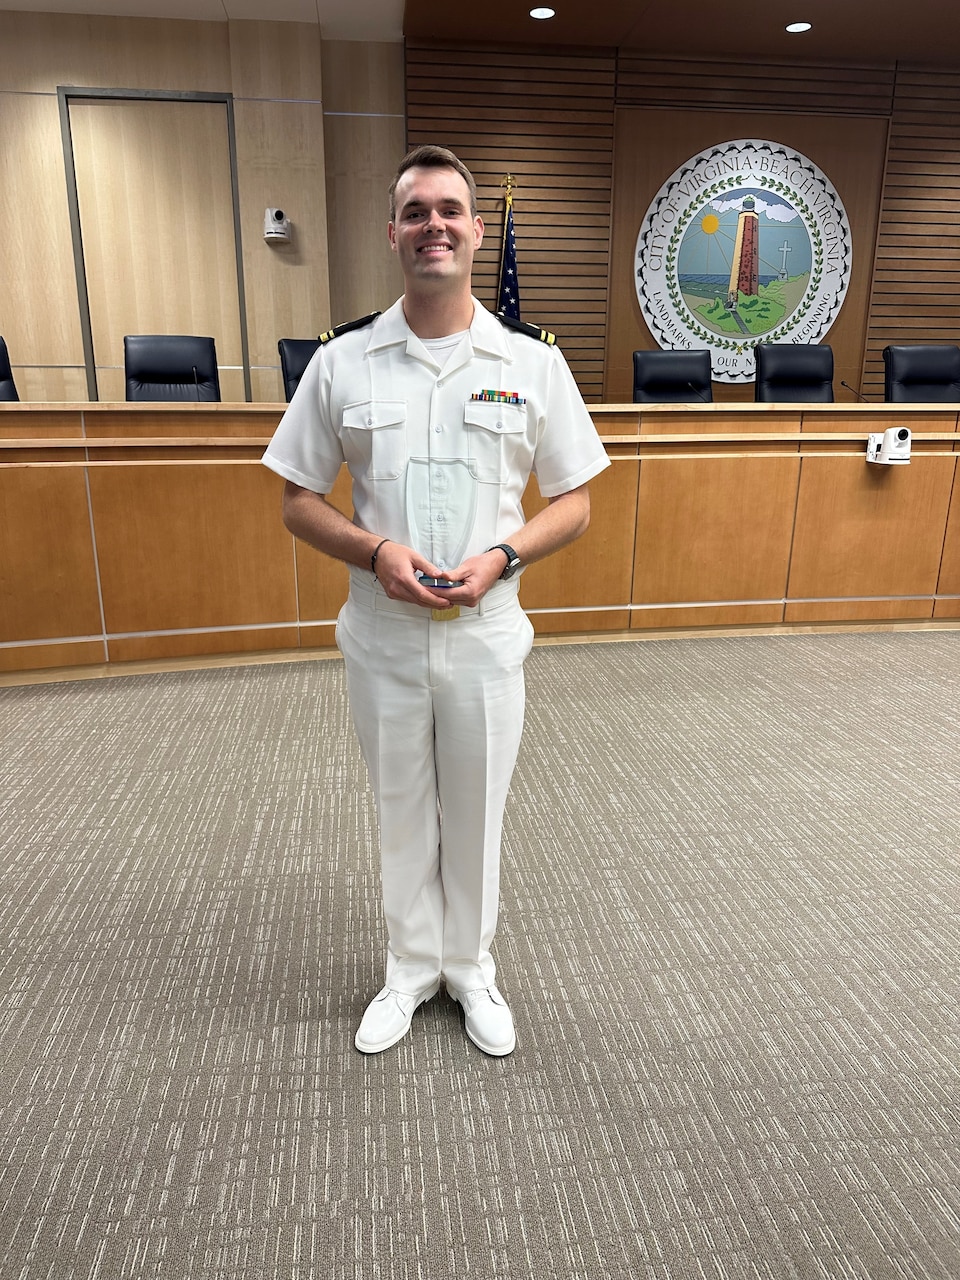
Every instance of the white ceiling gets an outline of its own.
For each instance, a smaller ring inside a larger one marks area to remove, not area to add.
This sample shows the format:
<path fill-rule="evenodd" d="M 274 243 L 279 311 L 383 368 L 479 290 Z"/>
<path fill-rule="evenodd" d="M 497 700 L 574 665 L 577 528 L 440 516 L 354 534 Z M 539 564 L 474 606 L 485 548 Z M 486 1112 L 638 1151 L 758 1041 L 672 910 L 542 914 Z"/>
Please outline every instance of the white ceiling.
<path fill-rule="evenodd" d="M 276 21 L 319 22 L 322 36 L 331 40 L 363 40 L 400 41 L 402 37 L 404 0 L 0 0 L 0 9 L 26 11 L 220 21 L 254 19 Z"/>

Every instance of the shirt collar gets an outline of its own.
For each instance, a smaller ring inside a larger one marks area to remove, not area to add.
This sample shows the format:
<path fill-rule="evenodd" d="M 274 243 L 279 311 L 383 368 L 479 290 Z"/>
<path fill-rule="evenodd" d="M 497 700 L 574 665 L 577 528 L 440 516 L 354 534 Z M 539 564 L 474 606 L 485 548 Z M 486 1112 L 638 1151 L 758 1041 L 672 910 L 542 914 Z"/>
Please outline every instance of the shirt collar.
<path fill-rule="evenodd" d="M 505 331 L 495 316 L 474 297 L 474 317 L 468 334 L 474 351 L 498 357 L 506 361 L 512 361 L 512 356 Z M 405 343 L 413 335 L 403 314 L 402 299 L 399 299 L 375 322 L 366 349 L 367 354 L 389 346 Z"/>

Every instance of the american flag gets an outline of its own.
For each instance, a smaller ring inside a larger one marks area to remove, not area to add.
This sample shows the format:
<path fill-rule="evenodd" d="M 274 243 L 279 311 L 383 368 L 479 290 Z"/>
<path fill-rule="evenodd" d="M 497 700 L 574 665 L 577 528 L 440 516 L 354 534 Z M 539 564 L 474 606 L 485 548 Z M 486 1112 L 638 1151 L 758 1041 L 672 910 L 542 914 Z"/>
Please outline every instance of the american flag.
<path fill-rule="evenodd" d="M 513 319 L 520 320 L 520 297 L 516 255 L 516 246 L 512 202 L 512 195 L 508 192 L 505 198 L 505 210 L 498 291 L 498 302 L 497 311 Z"/>

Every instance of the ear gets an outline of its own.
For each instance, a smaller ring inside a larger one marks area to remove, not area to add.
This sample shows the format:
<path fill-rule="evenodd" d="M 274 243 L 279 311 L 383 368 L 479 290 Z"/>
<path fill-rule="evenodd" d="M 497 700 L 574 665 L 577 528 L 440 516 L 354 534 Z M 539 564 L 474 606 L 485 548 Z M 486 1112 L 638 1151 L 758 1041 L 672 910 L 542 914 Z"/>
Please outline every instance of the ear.
<path fill-rule="evenodd" d="M 389 221 L 387 230 L 390 246 L 393 252 L 397 252 L 396 239 L 395 226 L 393 221 Z"/>
<path fill-rule="evenodd" d="M 476 216 L 474 220 L 474 246 L 475 250 L 479 248 L 482 242 L 484 231 L 484 223 L 480 217 Z"/>

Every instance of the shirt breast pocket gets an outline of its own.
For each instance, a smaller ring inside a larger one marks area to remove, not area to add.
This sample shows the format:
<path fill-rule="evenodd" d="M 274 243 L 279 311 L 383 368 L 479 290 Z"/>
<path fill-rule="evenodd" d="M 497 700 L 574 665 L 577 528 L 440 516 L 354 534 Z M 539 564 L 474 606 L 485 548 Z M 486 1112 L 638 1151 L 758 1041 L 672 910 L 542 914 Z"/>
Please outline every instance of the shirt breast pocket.
<path fill-rule="evenodd" d="M 527 422 L 525 405 L 479 401 L 471 401 L 466 404 L 464 413 L 469 467 L 479 482 L 502 483 L 507 480 L 511 464 L 520 452 L 524 441 Z"/>
<path fill-rule="evenodd" d="M 352 472 L 363 475 L 372 480 L 395 479 L 402 475 L 407 461 L 406 426 L 407 407 L 405 402 L 377 400 L 361 402 L 345 405 L 342 411 L 342 439 L 346 460 Z"/>

